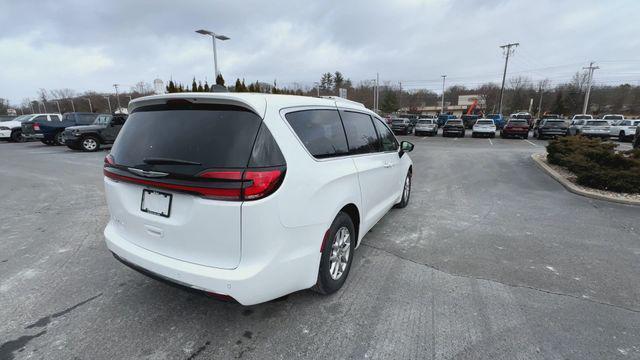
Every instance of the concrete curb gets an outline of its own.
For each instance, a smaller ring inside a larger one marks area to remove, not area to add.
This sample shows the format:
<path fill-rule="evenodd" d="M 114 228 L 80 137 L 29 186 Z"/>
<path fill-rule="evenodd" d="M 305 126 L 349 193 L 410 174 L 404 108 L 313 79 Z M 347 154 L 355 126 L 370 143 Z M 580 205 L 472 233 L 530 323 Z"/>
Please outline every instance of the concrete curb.
<path fill-rule="evenodd" d="M 575 194 L 595 199 L 624 204 L 640 206 L 640 201 L 623 199 L 612 197 L 589 191 L 580 188 L 565 178 L 548 165 L 542 160 L 537 157 L 538 154 L 533 154 L 531 157 L 535 164 L 562 185 L 569 191 Z"/>

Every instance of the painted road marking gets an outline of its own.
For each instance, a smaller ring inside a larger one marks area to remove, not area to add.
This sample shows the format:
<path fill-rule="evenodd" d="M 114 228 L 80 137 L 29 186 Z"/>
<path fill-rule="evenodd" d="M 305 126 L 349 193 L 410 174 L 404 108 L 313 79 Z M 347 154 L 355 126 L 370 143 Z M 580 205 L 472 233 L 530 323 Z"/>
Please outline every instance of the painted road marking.
<path fill-rule="evenodd" d="M 488 139 L 491 145 L 493 146 L 494 145 L 491 139 L 490 138 Z"/>
<path fill-rule="evenodd" d="M 525 141 L 535 147 L 537 147 L 537 145 L 530 141 L 525 139 Z"/>

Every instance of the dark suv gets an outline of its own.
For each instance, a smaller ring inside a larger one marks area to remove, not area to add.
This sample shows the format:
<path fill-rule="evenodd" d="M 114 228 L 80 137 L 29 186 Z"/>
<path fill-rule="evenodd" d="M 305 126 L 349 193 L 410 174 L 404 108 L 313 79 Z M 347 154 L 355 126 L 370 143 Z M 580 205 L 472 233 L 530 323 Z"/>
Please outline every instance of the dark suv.
<path fill-rule="evenodd" d="M 47 145 L 64 145 L 63 132 L 67 127 L 82 125 L 91 125 L 99 114 L 86 112 L 73 112 L 69 113 L 65 113 L 60 121 L 59 114 L 57 119 L 47 119 L 45 115 L 36 117 L 30 121 L 22 123 L 22 137 L 29 139 L 37 139 Z"/>
<path fill-rule="evenodd" d="M 64 142 L 70 149 L 88 151 L 97 151 L 101 145 L 112 144 L 115 140 L 122 127 L 127 119 L 127 115 L 121 114 L 112 115 L 104 114 L 100 114 L 96 119 L 92 125 L 78 126 L 74 126 L 66 128 L 63 134 Z"/>
<path fill-rule="evenodd" d="M 403 134 L 407 135 L 413 132 L 414 126 L 408 118 L 396 118 L 392 120 L 391 128 L 394 133 L 399 134 Z"/>
<path fill-rule="evenodd" d="M 459 137 L 465 137 L 465 130 L 463 122 L 461 119 L 453 119 L 451 120 L 447 120 L 443 127 L 443 131 L 442 136 L 447 137 L 451 135 Z"/>
<path fill-rule="evenodd" d="M 546 137 L 567 136 L 568 126 L 567 122 L 561 119 L 543 119 L 538 123 L 534 129 L 534 137 L 540 140 L 544 139 Z"/>

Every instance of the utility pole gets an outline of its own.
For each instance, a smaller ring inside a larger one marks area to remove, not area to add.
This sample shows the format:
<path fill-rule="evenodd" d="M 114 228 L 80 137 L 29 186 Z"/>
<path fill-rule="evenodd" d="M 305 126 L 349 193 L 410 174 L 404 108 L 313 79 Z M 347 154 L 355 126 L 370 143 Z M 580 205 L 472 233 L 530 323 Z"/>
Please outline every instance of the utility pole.
<path fill-rule="evenodd" d="M 398 104 L 401 109 L 402 107 L 402 96 L 403 98 L 402 89 L 402 84 L 403 83 L 399 82 L 399 91 L 400 89 L 398 100 Z"/>
<path fill-rule="evenodd" d="M 539 87 L 539 91 L 540 97 L 538 107 L 537 118 L 540 119 L 541 117 L 541 110 L 543 95 L 543 88 L 541 83 Z"/>
<path fill-rule="evenodd" d="M 121 108 L 119 97 L 118 88 L 119 84 L 115 84 L 112 86 L 114 86 L 116 94 L 117 102 L 117 106 L 118 106 L 117 110 L 119 111 Z"/>
<path fill-rule="evenodd" d="M 590 94 L 592 84 L 593 74 L 595 70 L 600 68 L 598 66 L 594 66 L 595 62 L 591 62 L 589 66 L 590 67 L 583 67 L 583 69 L 588 70 L 589 70 L 588 81 L 587 89 L 584 102 L 582 114 L 586 114 L 588 109 L 588 105 Z"/>
<path fill-rule="evenodd" d="M 511 53 L 516 50 L 511 48 L 519 46 L 519 43 L 510 43 L 500 46 L 503 50 L 504 51 L 506 56 L 502 82 L 500 93 L 499 108 L 497 113 L 502 114 L 502 106 L 503 102 L 504 88 L 506 77 L 508 62 Z"/>
<path fill-rule="evenodd" d="M 447 76 L 446 74 L 441 76 L 443 80 L 442 95 L 442 107 L 441 114 L 445 114 L 445 81 Z"/>
<path fill-rule="evenodd" d="M 74 104 L 73 99 L 69 99 L 71 103 L 73 113 L 74 111 L 75 113 L 75 108 Z"/>
<path fill-rule="evenodd" d="M 378 113 L 379 103 L 379 73 L 376 73 L 376 77 L 375 94 L 375 99 L 374 110 L 377 114 Z"/>
<path fill-rule="evenodd" d="M 317 97 L 320 97 L 320 93 L 319 84 L 320 86 L 319 82 L 314 82 L 315 88 L 316 86 L 317 93 Z"/>
<path fill-rule="evenodd" d="M 90 98 L 86 98 L 87 102 L 88 101 L 90 109 L 90 112 L 93 112 L 92 106 Z"/>
<path fill-rule="evenodd" d="M 61 113 L 59 102 L 60 101 L 55 100 L 54 101 L 56 104 L 57 105 L 58 113 Z"/>
<path fill-rule="evenodd" d="M 109 113 L 112 114 L 112 110 L 110 102 L 110 100 L 109 96 L 104 96 L 107 100 L 108 101 Z"/>

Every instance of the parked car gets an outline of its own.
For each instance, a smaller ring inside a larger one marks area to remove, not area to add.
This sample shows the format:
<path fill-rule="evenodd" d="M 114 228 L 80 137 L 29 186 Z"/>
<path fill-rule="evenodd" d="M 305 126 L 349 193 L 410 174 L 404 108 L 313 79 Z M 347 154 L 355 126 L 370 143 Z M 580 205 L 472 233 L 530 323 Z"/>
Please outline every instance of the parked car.
<path fill-rule="evenodd" d="M 47 115 L 45 114 L 29 114 L 16 117 L 11 120 L 0 122 L 0 140 L 7 140 L 15 142 L 21 142 L 25 139 L 22 136 L 22 130 L 21 126 L 23 122 L 28 121 L 33 118 L 39 115 Z"/>
<path fill-rule="evenodd" d="M 614 125 L 617 121 L 621 121 L 625 120 L 624 116 L 623 115 L 613 114 L 607 114 L 603 116 L 602 115 L 602 120 L 608 121 L 609 125 Z"/>
<path fill-rule="evenodd" d="M 407 135 L 412 133 L 414 128 L 412 123 L 411 123 L 410 119 L 404 118 L 397 118 L 392 120 L 392 123 L 391 128 L 394 133 Z"/>
<path fill-rule="evenodd" d="M 58 114 L 51 114 L 48 118 L 40 117 L 36 117 L 29 121 L 22 123 L 22 133 L 25 138 L 32 139 L 37 139 L 48 145 L 64 145 L 63 133 L 64 129 L 71 126 L 86 125 L 91 125 L 99 114 L 86 112 L 73 112 L 71 113 L 65 113 L 62 117 Z"/>
<path fill-rule="evenodd" d="M 414 130 L 415 135 L 419 136 L 425 134 L 433 136 L 437 135 L 438 130 L 437 121 L 436 119 L 419 119 Z"/>
<path fill-rule="evenodd" d="M 496 125 L 498 129 L 502 129 L 503 128 L 505 124 L 505 120 L 502 114 L 490 114 L 485 117 L 492 119 Z"/>
<path fill-rule="evenodd" d="M 503 128 L 500 133 L 501 138 L 518 137 L 524 139 L 528 139 L 529 131 L 529 122 L 525 119 L 513 118 L 509 118 L 506 124 Z"/>
<path fill-rule="evenodd" d="M 457 118 L 453 115 L 445 114 L 440 114 L 437 119 L 437 123 L 438 127 L 442 127 L 448 120 L 452 120 Z"/>
<path fill-rule="evenodd" d="M 550 119 L 559 120 L 563 118 L 560 115 L 556 114 L 545 114 L 541 116 L 541 118 L 536 120 L 534 125 L 534 129 L 541 124 L 543 120 L 548 119 Z"/>
<path fill-rule="evenodd" d="M 99 150 L 101 145 L 112 144 L 115 140 L 122 127 L 127 119 L 127 115 L 121 114 L 112 115 L 104 114 L 100 114 L 96 119 L 92 125 L 88 125 L 67 127 L 63 132 L 63 136 L 65 143 L 70 149 L 90 152 Z"/>
<path fill-rule="evenodd" d="M 510 115 L 510 119 L 522 119 L 526 120 L 529 126 L 529 129 L 532 129 L 534 125 L 534 121 L 533 117 L 530 113 L 526 112 L 519 112 Z"/>
<path fill-rule="evenodd" d="M 591 115 L 585 115 L 577 114 L 579 115 L 574 115 L 570 124 L 568 132 L 568 135 L 576 135 L 580 134 L 581 131 L 583 126 L 585 125 L 587 121 L 592 120 L 593 120 L 593 116 Z"/>
<path fill-rule="evenodd" d="M 632 141 L 636 133 L 636 129 L 640 124 L 640 120 L 618 120 L 615 124 L 610 127 L 609 135 L 613 137 L 618 137 L 619 141 Z"/>
<path fill-rule="evenodd" d="M 461 119 L 450 119 L 452 120 L 447 120 L 443 127 L 443 137 L 448 137 L 449 135 L 453 135 L 459 137 L 464 137 L 465 135 L 465 130 L 464 125 Z"/>
<path fill-rule="evenodd" d="M 465 129 L 472 129 L 474 125 L 476 122 L 480 117 L 479 115 L 462 115 L 461 118 L 465 127 Z"/>
<path fill-rule="evenodd" d="M 472 137 L 483 136 L 493 138 L 495 137 L 497 128 L 493 120 L 485 118 L 481 118 L 476 121 L 472 128 Z"/>
<path fill-rule="evenodd" d="M 398 142 L 383 120 L 360 104 L 345 100 L 281 95 L 233 93 L 184 93 L 139 98 L 129 103 L 130 115 L 104 164 L 104 183 L 110 218 L 104 232 L 107 246 L 120 261 L 143 273 L 205 292 L 233 298 L 243 305 L 257 304 L 303 289 L 311 288 L 323 294 L 333 293 L 343 285 L 352 265 L 354 252 L 364 236 L 392 207 L 405 207 L 410 200 L 412 163 L 407 153 L 414 148 L 410 142 Z"/>
<path fill-rule="evenodd" d="M 540 140 L 549 137 L 567 136 L 568 127 L 567 122 L 564 120 L 556 118 L 543 118 L 540 123 L 535 126 L 533 136 Z"/>
<path fill-rule="evenodd" d="M 610 127 L 608 121 L 604 120 L 587 120 L 580 130 L 580 134 L 584 136 L 591 137 L 608 138 L 611 136 L 609 135 Z"/>

